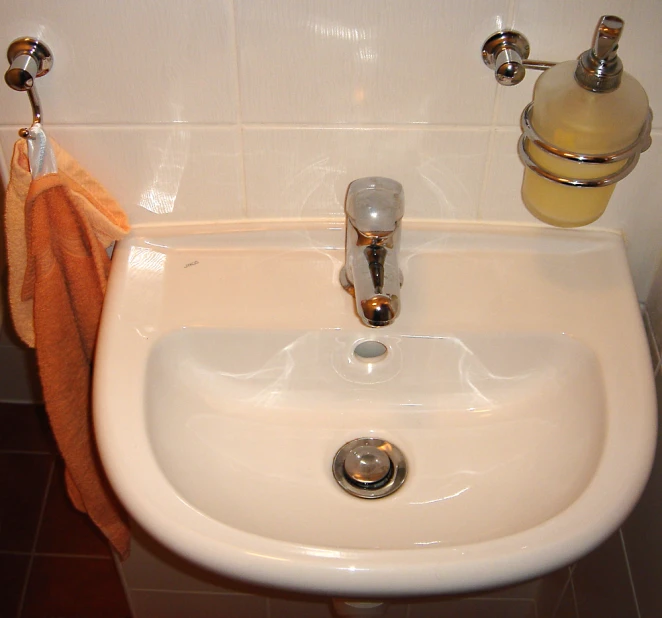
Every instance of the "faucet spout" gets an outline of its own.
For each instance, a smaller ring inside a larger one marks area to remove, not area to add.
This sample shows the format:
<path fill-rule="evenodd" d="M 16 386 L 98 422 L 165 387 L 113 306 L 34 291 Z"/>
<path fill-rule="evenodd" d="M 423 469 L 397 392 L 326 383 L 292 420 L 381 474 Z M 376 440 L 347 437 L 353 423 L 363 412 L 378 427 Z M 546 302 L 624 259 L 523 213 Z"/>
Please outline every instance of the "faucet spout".
<path fill-rule="evenodd" d="M 371 177 L 355 180 L 349 185 L 346 200 L 346 210 L 347 216 L 345 262 L 340 274 L 340 281 L 344 288 L 355 297 L 357 315 L 365 325 L 372 327 L 386 326 L 392 323 L 400 313 L 400 290 L 402 279 L 398 261 L 400 241 L 400 222 L 404 212 L 404 196 L 401 184 L 388 178 Z"/>

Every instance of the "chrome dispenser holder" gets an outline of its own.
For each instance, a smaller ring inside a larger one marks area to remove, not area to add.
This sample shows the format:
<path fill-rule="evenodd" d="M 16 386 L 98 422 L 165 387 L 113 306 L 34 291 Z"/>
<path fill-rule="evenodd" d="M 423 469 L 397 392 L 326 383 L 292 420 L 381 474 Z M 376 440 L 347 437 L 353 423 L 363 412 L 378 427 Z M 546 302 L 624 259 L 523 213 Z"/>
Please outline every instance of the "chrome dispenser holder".
<path fill-rule="evenodd" d="M 523 164 L 537 174 L 549 180 L 566 186 L 595 188 L 609 186 L 626 177 L 635 167 L 641 154 L 651 146 L 652 109 L 649 113 L 637 139 L 628 147 L 616 152 L 590 155 L 562 150 L 541 138 L 530 123 L 533 103 L 529 103 L 523 111 L 520 121 L 522 134 L 518 142 L 518 154 Z M 583 88 L 597 92 L 608 92 L 618 87 L 622 68 L 615 52 L 625 22 L 616 16 L 602 16 L 597 25 L 592 49 L 581 54 L 577 80 Z M 526 69 L 545 70 L 558 64 L 550 61 L 529 60 L 530 49 L 529 40 L 521 33 L 512 29 L 493 33 L 485 42 L 482 49 L 482 57 L 485 64 L 494 71 L 496 80 L 500 85 L 511 86 L 519 84 L 525 77 Z M 528 153 L 527 146 L 530 142 L 552 156 L 569 161 L 597 165 L 628 161 L 617 171 L 599 178 L 589 179 L 567 178 L 553 173 L 534 162 Z"/>
<path fill-rule="evenodd" d="M 520 32 L 512 30 L 497 31 L 485 41 L 482 50 L 482 55 L 484 63 L 495 72 L 495 79 L 500 85 L 509 86 L 517 85 L 525 78 L 526 68 L 537 70 L 545 70 L 555 65 L 555 62 L 529 60 L 530 46 L 528 39 Z"/>
<path fill-rule="evenodd" d="M 43 118 L 41 103 L 35 85 L 35 79 L 48 73 L 53 65 L 53 56 L 48 46 L 41 41 L 31 37 L 25 37 L 14 40 L 8 47 L 7 56 L 10 66 L 5 75 L 5 81 L 10 88 L 19 91 L 27 91 L 32 109 L 33 120 L 32 125 L 42 122 Z M 18 135 L 29 140 L 30 136 L 30 128 L 21 128 Z"/>

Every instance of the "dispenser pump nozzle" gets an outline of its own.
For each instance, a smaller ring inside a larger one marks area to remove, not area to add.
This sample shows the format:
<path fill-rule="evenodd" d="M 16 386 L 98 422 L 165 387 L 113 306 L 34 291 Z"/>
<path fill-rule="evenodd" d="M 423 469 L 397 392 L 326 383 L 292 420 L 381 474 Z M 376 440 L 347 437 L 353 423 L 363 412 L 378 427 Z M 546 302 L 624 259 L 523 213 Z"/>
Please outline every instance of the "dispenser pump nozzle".
<path fill-rule="evenodd" d="M 611 92 L 619 87 L 623 70 L 622 63 L 617 55 L 618 44 L 624 25 L 623 19 L 615 16 L 605 15 L 600 18 L 595 31 L 592 48 L 586 51 L 580 55 L 575 73 L 576 80 L 583 88 L 600 93 Z"/>

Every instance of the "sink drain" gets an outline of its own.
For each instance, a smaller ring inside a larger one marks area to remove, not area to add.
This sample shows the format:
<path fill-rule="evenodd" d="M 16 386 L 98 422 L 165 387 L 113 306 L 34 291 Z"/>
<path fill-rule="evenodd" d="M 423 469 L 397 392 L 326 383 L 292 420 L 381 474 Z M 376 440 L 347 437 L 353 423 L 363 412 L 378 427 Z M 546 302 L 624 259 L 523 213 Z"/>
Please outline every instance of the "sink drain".
<path fill-rule="evenodd" d="M 406 477 L 407 469 L 406 461 L 402 452 L 393 444 L 377 438 L 360 438 L 346 443 L 335 455 L 332 468 L 334 476 L 339 485 L 350 494 L 361 498 L 372 499 L 384 497 L 393 493 L 403 484 Z"/>

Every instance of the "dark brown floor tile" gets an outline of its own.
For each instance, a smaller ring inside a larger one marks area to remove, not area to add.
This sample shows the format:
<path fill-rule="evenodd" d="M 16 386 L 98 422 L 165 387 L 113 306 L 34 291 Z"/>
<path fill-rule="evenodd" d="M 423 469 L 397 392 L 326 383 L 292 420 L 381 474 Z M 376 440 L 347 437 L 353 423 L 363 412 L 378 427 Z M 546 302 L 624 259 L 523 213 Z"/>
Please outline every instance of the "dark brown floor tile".
<path fill-rule="evenodd" d="M 22 347 L 18 347 L 12 344 L 7 345 L 3 342 L 0 346 L 0 364 L 3 368 L 0 372 L 0 400 L 7 402 L 26 403 L 43 402 L 43 395 L 39 381 L 35 351 Z"/>
<path fill-rule="evenodd" d="M 29 404 L 0 403 L 0 450 L 40 452 L 46 452 L 53 453 L 57 451 L 43 405 Z"/>
<path fill-rule="evenodd" d="M 31 551 L 33 546 L 42 504 L 52 463 L 52 455 L 20 454 L 0 453 L 0 550 L 17 551 Z"/>
<path fill-rule="evenodd" d="M 36 548 L 37 553 L 84 555 L 93 556 L 111 556 L 110 550 L 105 538 L 98 530 L 87 515 L 76 510 L 69 499 L 66 490 L 64 478 L 64 467 L 61 460 L 57 460 L 47 499 Z"/>
<path fill-rule="evenodd" d="M 22 618 L 130 618 L 130 611 L 113 560 L 101 558 L 73 558 L 46 556 L 35 556 L 29 579 L 23 611 Z"/>
<path fill-rule="evenodd" d="M 29 562 L 29 555 L 22 555 L 4 554 L 0 553 L 0 618 L 18 618 L 20 598 L 22 593 Z"/>
<path fill-rule="evenodd" d="M 577 562 L 572 575 L 576 602 L 579 616 L 584 617 L 615 618 L 637 618 L 638 614 L 619 531 L 618 531 L 591 553 Z"/>

